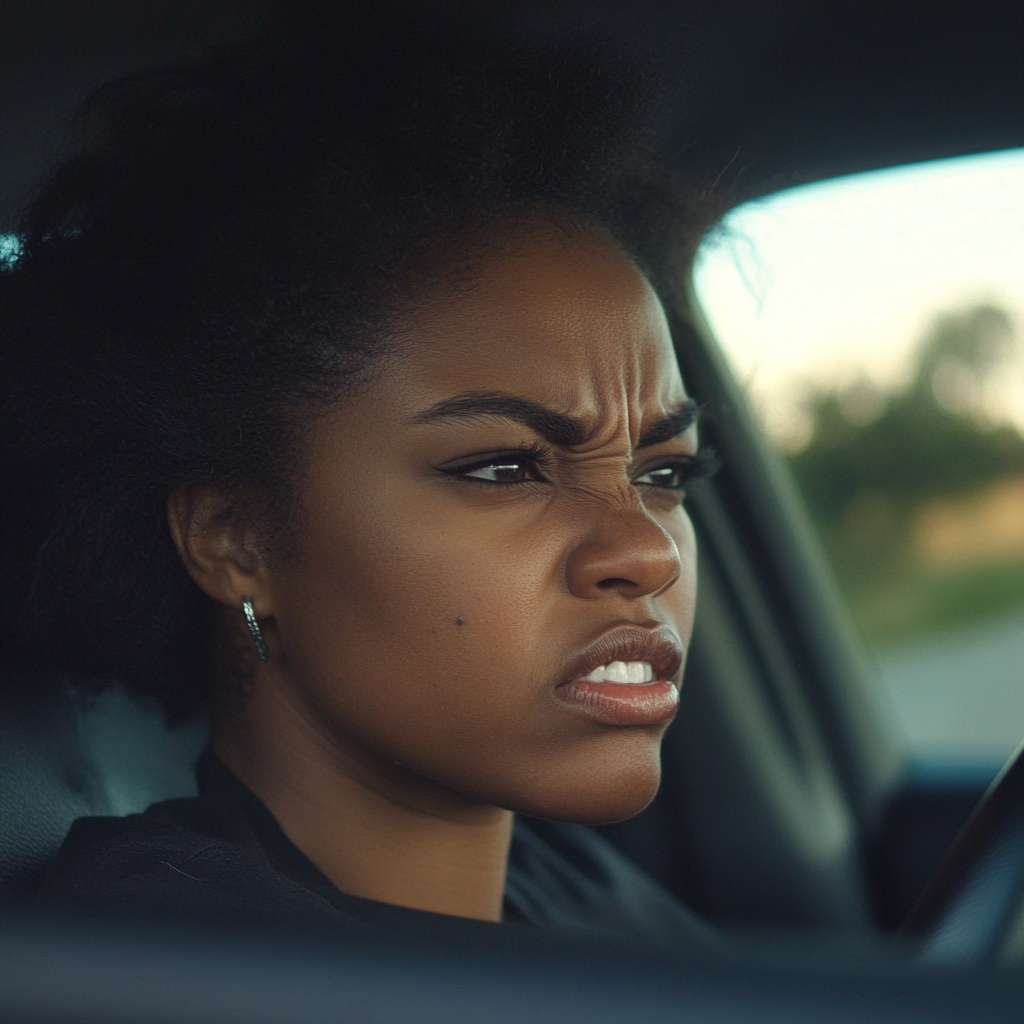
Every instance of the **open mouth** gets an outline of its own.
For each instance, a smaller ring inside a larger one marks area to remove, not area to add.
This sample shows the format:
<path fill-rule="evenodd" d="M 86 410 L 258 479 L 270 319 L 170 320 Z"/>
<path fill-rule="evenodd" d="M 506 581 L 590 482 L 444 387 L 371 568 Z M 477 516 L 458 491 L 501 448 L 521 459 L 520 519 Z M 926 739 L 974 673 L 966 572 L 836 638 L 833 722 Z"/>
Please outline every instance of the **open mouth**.
<path fill-rule="evenodd" d="M 617 627 L 602 636 L 571 662 L 555 693 L 561 701 L 586 717 L 610 725 L 654 726 L 669 722 L 674 716 L 679 702 L 679 688 L 675 681 L 683 662 L 683 650 L 678 636 L 667 625 L 650 628 L 632 624 Z"/>

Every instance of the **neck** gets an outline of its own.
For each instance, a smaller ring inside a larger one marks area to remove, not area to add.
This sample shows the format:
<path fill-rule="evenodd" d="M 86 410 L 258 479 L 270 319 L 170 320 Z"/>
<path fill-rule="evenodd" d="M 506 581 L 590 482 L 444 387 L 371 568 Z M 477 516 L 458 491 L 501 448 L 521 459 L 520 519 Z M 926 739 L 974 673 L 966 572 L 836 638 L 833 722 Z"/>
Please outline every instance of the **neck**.
<path fill-rule="evenodd" d="M 400 906 L 489 921 L 500 921 L 513 816 L 510 811 L 470 801 L 395 764 L 380 762 L 340 739 L 298 701 L 285 682 L 262 674 L 242 711 L 215 716 L 214 749 L 220 759 L 264 802 L 292 842 L 343 892 Z"/>

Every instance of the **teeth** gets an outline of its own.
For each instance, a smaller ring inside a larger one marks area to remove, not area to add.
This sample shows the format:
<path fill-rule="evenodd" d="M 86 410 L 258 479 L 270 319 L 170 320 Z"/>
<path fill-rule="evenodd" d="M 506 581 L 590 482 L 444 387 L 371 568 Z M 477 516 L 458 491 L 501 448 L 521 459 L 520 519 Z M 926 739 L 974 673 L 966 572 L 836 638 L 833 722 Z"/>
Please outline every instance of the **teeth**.
<path fill-rule="evenodd" d="M 653 669 L 650 663 L 635 661 L 630 662 L 614 661 L 607 666 L 600 666 L 585 677 L 587 681 L 598 682 L 609 682 L 631 684 L 640 684 L 653 681 L 654 677 Z"/>

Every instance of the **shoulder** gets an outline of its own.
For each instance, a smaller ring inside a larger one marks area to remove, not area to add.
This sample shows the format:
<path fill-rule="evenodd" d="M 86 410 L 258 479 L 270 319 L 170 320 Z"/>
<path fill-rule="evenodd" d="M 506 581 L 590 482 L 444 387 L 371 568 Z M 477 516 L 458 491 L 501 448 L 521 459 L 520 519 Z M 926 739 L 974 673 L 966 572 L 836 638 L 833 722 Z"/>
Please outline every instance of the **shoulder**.
<path fill-rule="evenodd" d="M 155 805 L 144 813 L 122 817 L 85 817 L 74 822 L 40 889 L 40 899 L 51 905 L 110 910 L 161 910 L 178 914 L 230 912 L 236 915 L 298 920 L 319 919 L 334 912 L 329 903 L 277 872 L 244 820 L 208 821 L 199 800 L 177 800 Z"/>

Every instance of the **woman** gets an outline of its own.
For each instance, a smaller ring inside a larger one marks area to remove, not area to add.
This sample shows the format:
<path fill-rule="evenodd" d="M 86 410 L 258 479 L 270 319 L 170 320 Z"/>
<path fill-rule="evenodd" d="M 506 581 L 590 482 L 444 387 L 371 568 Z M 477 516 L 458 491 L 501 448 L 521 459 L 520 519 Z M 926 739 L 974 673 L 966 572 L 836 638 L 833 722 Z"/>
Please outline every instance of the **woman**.
<path fill-rule="evenodd" d="M 380 8 L 343 22 L 278 23 L 265 37 L 191 66 L 135 78 L 102 91 L 92 103 L 90 145 L 60 170 L 27 215 L 24 251 L 4 281 L 12 348 L 9 461 L 49 507 L 37 516 L 21 655 L 64 670 L 114 676 L 176 717 L 208 709 L 213 741 L 199 768 L 200 795 L 124 819 L 82 819 L 72 829 L 43 889 L 51 903 L 226 912 L 269 920 L 343 919 L 351 927 L 458 928 L 461 920 L 612 929 L 678 944 L 701 933 L 686 911 L 594 834 L 551 822 L 604 823 L 637 814 L 657 792 L 660 741 L 675 712 L 695 603 L 695 542 L 682 502 L 687 483 L 710 465 L 697 440 L 697 408 L 678 374 L 666 314 L 708 210 L 652 167 L 646 144 L 649 91 L 630 65 L 592 46 L 542 47 L 436 20 L 413 24 Z"/>

